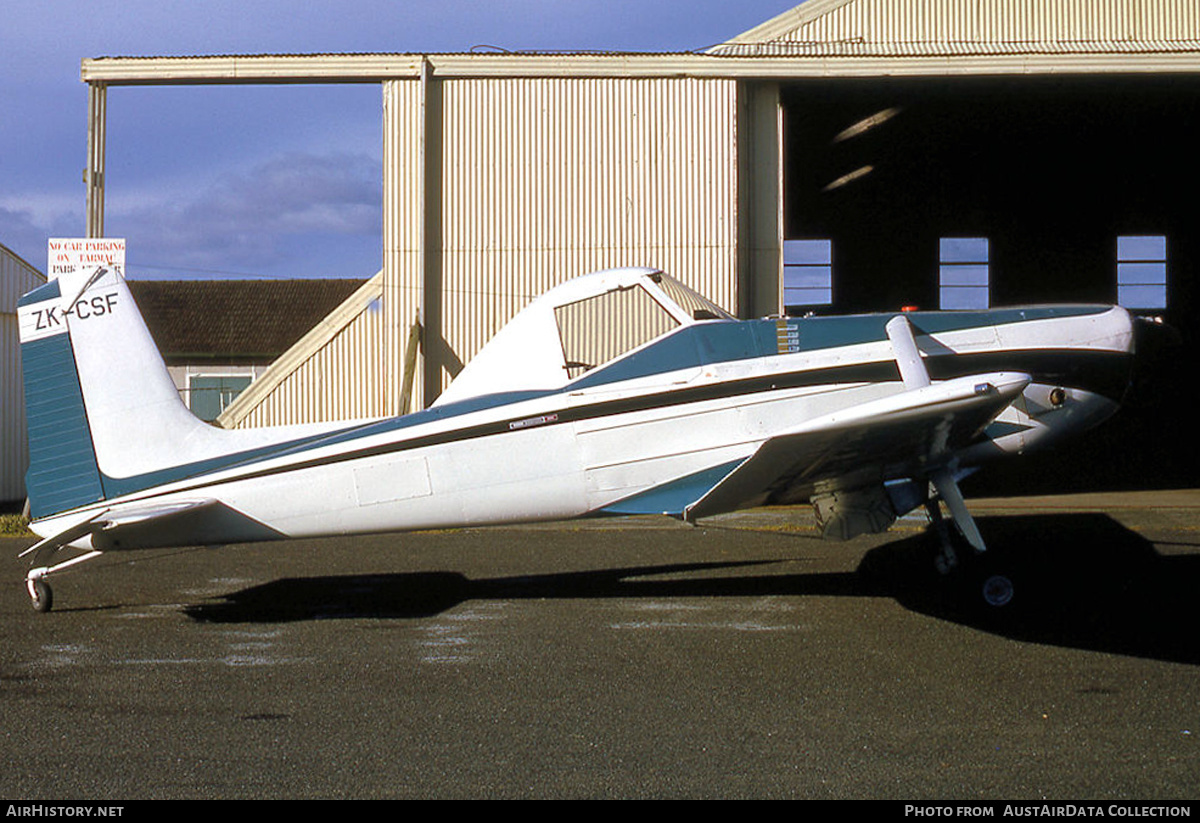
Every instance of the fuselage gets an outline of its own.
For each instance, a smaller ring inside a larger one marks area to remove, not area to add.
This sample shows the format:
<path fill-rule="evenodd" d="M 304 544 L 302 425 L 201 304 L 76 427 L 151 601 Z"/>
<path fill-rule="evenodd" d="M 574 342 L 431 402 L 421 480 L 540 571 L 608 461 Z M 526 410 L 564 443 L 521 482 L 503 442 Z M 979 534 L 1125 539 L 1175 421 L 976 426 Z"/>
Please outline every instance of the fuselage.
<path fill-rule="evenodd" d="M 105 478 L 115 497 L 35 522 L 37 532 L 51 535 L 102 510 L 116 511 L 199 501 L 217 501 L 222 516 L 199 519 L 192 535 L 186 520 L 169 533 L 169 543 L 209 543 L 557 519 L 655 509 L 654 490 L 687 477 L 719 479 L 766 441 L 808 420 L 905 391 L 884 326 L 892 314 L 745 321 L 709 320 L 686 324 L 557 388 L 486 394 L 392 419 L 355 423 L 327 433 L 279 441 L 145 474 Z M 969 312 L 908 314 L 933 381 L 987 372 L 1024 372 L 1033 382 L 955 458 L 964 465 L 1030 449 L 1098 423 L 1116 409 L 1128 383 L 1133 354 L 1131 319 L 1123 309 L 1103 306 L 1054 306 Z M 151 529 L 142 537 L 127 531 L 118 542 L 106 543 L 103 532 L 83 540 L 91 548 L 136 548 L 167 544 L 161 534 Z M 900 478 L 919 467 L 898 465 L 887 471 Z M 807 495 L 807 487 L 787 490 L 789 498 Z"/>

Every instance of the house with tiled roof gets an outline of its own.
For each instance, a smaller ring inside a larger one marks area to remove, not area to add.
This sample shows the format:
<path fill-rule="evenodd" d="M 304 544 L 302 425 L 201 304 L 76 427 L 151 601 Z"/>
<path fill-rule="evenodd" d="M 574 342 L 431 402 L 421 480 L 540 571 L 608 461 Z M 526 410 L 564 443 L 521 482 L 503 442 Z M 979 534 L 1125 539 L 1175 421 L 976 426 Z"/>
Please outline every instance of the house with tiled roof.
<path fill-rule="evenodd" d="M 129 281 L 129 286 L 185 403 L 200 417 L 211 421 L 265 369 L 364 284 L 363 280 L 337 279 L 257 280 L 163 280 Z"/>

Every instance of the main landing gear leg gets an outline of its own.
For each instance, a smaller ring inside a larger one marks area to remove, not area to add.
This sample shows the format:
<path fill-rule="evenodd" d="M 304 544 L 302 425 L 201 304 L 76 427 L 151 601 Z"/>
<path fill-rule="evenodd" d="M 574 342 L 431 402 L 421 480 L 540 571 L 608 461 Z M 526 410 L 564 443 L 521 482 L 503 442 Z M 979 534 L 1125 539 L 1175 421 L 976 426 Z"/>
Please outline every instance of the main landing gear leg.
<path fill-rule="evenodd" d="M 926 508 L 939 539 L 940 549 L 934 563 L 941 574 L 948 575 L 953 571 L 961 584 L 968 587 L 968 603 L 978 603 L 981 597 L 983 605 L 993 609 L 1008 606 L 1013 600 L 1015 588 L 1010 574 L 997 568 L 993 558 L 988 554 L 982 537 L 966 506 L 951 470 L 946 468 L 935 473 L 931 479 L 937 491 L 937 497 L 926 500 Z M 941 512 L 941 501 L 946 503 L 955 528 L 950 529 Z M 955 544 L 966 542 L 968 550 L 967 556 L 962 558 Z"/>
<path fill-rule="evenodd" d="M 944 576 L 950 573 L 959 565 L 958 554 L 941 509 L 940 500 L 930 495 L 925 504 L 926 510 L 939 542 L 939 551 L 934 561 L 937 571 Z"/>

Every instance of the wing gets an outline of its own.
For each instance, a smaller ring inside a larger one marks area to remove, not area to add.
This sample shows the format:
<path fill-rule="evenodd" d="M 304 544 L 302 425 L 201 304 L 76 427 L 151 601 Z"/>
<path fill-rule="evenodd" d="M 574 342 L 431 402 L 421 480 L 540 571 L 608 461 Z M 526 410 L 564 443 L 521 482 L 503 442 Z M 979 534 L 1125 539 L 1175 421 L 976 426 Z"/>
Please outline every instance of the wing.
<path fill-rule="evenodd" d="M 790 431 L 764 441 L 753 454 L 683 511 L 688 520 L 761 504 L 784 491 L 826 484 L 831 488 L 850 487 L 893 477 L 937 473 L 952 459 L 955 451 L 966 446 L 1025 389 L 1031 379 L 1027 374 L 1002 372 L 969 376 L 912 389 L 893 396 L 813 419 Z"/>

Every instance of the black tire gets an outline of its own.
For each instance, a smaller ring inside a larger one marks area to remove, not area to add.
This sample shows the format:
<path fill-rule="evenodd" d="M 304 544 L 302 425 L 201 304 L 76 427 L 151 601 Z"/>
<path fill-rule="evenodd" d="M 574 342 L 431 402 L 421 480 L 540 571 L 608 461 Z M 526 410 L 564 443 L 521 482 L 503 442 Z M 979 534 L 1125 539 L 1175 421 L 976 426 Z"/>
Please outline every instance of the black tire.
<path fill-rule="evenodd" d="M 53 593 L 51 587 L 41 578 L 30 581 L 29 586 L 32 607 L 35 611 L 44 613 L 51 611 L 53 604 Z"/>
<path fill-rule="evenodd" d="M 994 609 L 1003 609 L 1011 605 L 1016 592 L 1014 584 L 1010 576 L 1000 573 L 989 573 L 984 575 L 979 588 L 979 593 L 985 605 Z"/>

